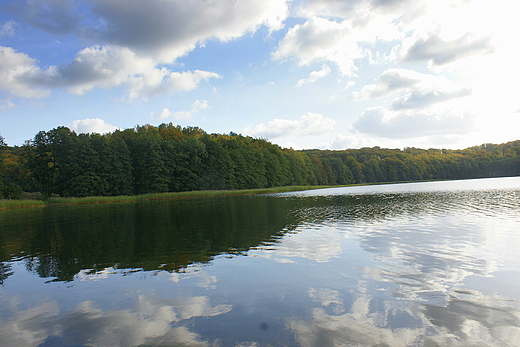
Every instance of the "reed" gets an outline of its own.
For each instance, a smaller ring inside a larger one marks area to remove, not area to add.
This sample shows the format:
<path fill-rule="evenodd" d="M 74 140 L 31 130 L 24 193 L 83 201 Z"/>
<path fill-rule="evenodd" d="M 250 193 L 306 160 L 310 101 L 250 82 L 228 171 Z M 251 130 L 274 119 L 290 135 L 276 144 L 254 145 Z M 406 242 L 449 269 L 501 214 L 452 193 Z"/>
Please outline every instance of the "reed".
<path fill-rule="evenodd" d="M 278 187 L 257 189 L 237 190 L 215 190 L 193 191 L 166 193 L 155 193 L 130 196 L 116 196 L 102 197 L 104 196 L 75 198 L 73 197 L 54 197 L 47 200 L 45 204 L 52 205 L 66 205 L 89 204 L 117 203 L 138 201 L 161 200 L 183 199 L 192 198 L 202 198 L 228 196 L 237 196 L 263 194 L 297 191 L 326 188 L 331 186 L 288 186 L 286 187 Z"/>
<path fill-rule="evenodd" d="M 41 200 L 11 200 L 4 199 L 0 200 L 0 209 L 10 209 L 21 208 L 38 207 L 45 206 L 45 202 Z"/>
<path fill-rule="evenodd" d="M 267 194 L 328 188 L 334 186 L 287 186 L 285 187 L 278 187 L 257 189 L 235 190 L 216 190 L 194 191 L 167 193 L 157 193 L 128 196 L 103 196 L 79 197 L 53 197 L 46 199 L 18 200 L 0 200 L 0 209 L 4 209 L 30 207 L 52 205 L 50 206 L 61 205 L 103 204 L 114 203 L 120 203 L 140 201 L 159 200 L 187 199 L 192 198 L 205 198 L 229 196 L 239 196 L 248 195 Z"/>

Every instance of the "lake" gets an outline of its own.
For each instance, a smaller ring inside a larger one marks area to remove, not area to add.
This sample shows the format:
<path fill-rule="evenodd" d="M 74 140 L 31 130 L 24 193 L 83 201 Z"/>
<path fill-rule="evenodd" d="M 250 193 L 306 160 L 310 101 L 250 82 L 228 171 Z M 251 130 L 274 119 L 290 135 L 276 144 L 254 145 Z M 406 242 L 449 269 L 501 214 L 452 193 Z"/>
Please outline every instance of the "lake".
<path fill-rule="evenodd" d="M 43 346 L 305 346 L 519 346 L 520 335 L 520 177 L 348 187 L 266 195 L 139 202 L 101 205 L 61 206 L 0 211 L 0 346 Z"/>

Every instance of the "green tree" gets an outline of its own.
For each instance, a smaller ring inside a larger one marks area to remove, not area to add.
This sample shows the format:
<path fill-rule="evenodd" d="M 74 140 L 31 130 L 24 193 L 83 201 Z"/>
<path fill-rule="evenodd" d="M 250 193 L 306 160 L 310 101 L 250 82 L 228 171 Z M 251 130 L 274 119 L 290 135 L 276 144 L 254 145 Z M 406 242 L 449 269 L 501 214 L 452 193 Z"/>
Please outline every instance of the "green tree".
<path fill-rule="evenodd" d="M 4 139 L 2 135 L 0 133 L 0 198 L 1 198 L 5 195 L 4 192 L 4 185 L 3 180 L 5 173 L 4 155 L 5 149 L 7 146 Z"/>
<path fill-rule="evenodd" d="M 362 183 L 366 182 L 366 178 L 363 171 L 363 165 L 357 161 L 355 157 L 351 155 L 348 155 L 344 160 L 345 164 L 349 167 L 354 179 L 355 183 Z"/>
<path fill-rule="evenodd" d="M 169 160 L 174 161 L 173 173 L 170 168 L 170 186 L 173 191 L 187 191 L 200 189 L 200 177 L 204 168 L 204 164 L 207 158 L 207 154 L 205 144 L 201 141 L 194 137 L 186 137 L 175 145 L 175 149 L 174 156 L 169 156 Z"/>
<path fill-rule="evenodd" d="M 230 189 L 232 185 L 233 176 L 233 169 L 234 165 L 228 153 L 222 146 L 215 136 L 206 135 L 200 139 L 204 144 L 207 153 L 206 160 L 203 161 L 203 166 L 200 174 L 199 175 L 199 180 L 198 187 L 202 190 L 219 190 Z"/>
<path fill-rule="evenodd" d="M 24 146 L 24 163 L 31 176 L 35 181 L 39 189 L 44 196 L 49 197 L 51 196 L 55 188 L 55 183 L 58 173 L 58 167 L 56 161 L 56 149 L 53 132 L 39 131 L 32 140 L 27 141 Z"/>
<path fill-rule="evenodd" d="M 105 160 L 109 165 L 105 166 L 110 170 L 106 175 L 106 179 L 109 183 L 109 187 L 108 194 L 113 196 L 120 195 L 130 195 L 133 191 L 133 171 L 132 162 L 129 149 L 125 142 L 120 138 L 114 138 L 109 141 Z"/>
<path fill-rule="evenodd" d="M 261 151 L 264 160 L 265 172 L 268 187 L 277 187 L 287 185 L 290 180 L 289 164 L 280 147 L 263 140 L 256 140 L 254 145 L 258 146 Z"/>
<path fill-rule="evenodd" d="M 231 189 L 246 189 L 263 188 L 267 186 L 267 181 L 265 173 L 265 168 L 263 155 L 259 149 L 253 145 L 253 139 L 249 137 L 245 137 L 238 135 L 234 136 L 223 136 L 221 142 L 223 147 L 228 153 L 234 164 L 231 185 Z"/>
<path fill-rule="evenodd" d="M 132 140 L 131 149 L 131 155 L 133 159 L 134 187 L 134 191 L 136 194 L 159 193 L 168 191 L 168 185 L 169 181 L 168 172 L 163 157 L 164 153 L 160 144 L 160 138 L 152 134 L 145 133 Z"/>

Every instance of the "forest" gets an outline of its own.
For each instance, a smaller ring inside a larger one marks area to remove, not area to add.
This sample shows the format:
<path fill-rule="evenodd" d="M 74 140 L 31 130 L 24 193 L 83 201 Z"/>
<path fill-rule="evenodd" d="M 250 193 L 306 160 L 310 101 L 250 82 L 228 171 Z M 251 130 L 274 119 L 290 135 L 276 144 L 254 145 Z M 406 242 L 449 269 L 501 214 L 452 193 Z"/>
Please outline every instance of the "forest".
<path fill-rule="evenodd" d="M 57 196 L 72 197 L 136 195 L 140 194 L 202 190 L 231 190 L 276 187 L 295 185 L 340 185 L 370 183 L 514 176 L 520 176 L 520 140 L 501 144 L 485 144 L 460 150 L 407 148 L 401 149 L 387 149 L 378 147 L 340 150 L 297 150 L 282 148 L 266 140 L 235 134 L 209 134 L 197 127 L 183 127 L 170 123 L 157 126 L 146 125 L 105 134 L 77 134 L 65 126 L 39 132 L 22 146 L 9 147 L 0 135 L 0 192 L 5 199 L 17 199 L 27 193 L 39 193 L 45 197 Z"/>

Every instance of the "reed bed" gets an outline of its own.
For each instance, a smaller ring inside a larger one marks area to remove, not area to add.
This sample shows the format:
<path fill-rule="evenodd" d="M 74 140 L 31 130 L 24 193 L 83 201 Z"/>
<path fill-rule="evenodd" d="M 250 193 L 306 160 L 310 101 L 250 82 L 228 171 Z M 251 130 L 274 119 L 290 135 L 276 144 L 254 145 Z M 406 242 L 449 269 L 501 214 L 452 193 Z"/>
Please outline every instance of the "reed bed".
<path fill-rule="evenodd" d="M 158 193 L 128 196 L 107 196 L 75 197 L 53 197 L 46 199 L 20 200 L 0 200 L 0 209 L 20 208 L 42 206 L 96 204 L 121 203 L 138 201 L 161 200 L 183 199 L 194 198 L 204 198 L 230 196 L 236 196 L 277 193 L 295 191 L 299 191 L 315 189 L 329 188 L 332 186 L 288 186 L 286 187 L 278 187 L 257 189 L 237 190 L 216 190 L 194 191 L 167 193 Z"/>
<path fill-rule="evenodd" d="M 188 199 L 186 198 L 204 198 L 213 197 L 232 196 L 253 195 L 307 190 L 314 189 L 328 188 L 330 186 L 288 186 L 286 187 L 278 187 L 257 189 L 235 190 L 214 190 L 194 191 L 144 194 L 143 195 L 125 196 L 93 197 L 83 197 L 79 198 L 69 197 L 58 197 L 50 198 L 46 203 L 50 205 L 86 204 L 120 203 L 127 202 L 157 200 Z"/>
<path fill-rule="evenodd" d="M 1 200 L 0 201 L 0 209 L 9 209 L 22 208 L 37 207 L 41 207 L 46 205 L 45 201 L 41 200 L 11 200 L 3 199 Z"/>

